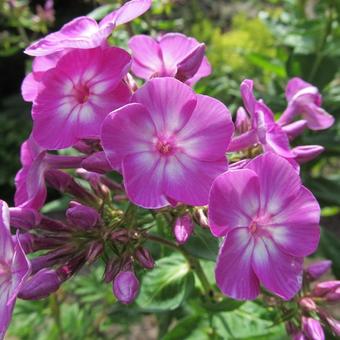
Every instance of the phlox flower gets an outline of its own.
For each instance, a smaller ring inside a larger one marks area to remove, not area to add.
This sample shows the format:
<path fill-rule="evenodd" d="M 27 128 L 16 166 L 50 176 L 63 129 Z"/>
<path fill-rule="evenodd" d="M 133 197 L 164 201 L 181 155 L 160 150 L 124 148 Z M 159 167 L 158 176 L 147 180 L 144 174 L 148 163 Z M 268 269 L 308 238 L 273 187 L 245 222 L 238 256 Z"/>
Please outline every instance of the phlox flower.
<path fill-rule="evenodd" d="M 221 102 L 208 96 L 196 95 L 190 87 L 173 78 L 153 78 L 134 93 L 131 103 L 111 113 L 104 121 L 101 134 L 103 147 L 109 162 L 115 167 L 120 162 L 123 175 L 125 188 L 131 201 L 138 205 L 148 208 L 159 208 L 175 202 L 181 202 L 192 205 L 207 205 L 209 189 L 215 177 L 227 169 L 227 162 L 225 154 L 233 129 L 230 112 Z"/>
<path fill-rule="evenodd" d="M 127 103 L 131 96 L 129 88 L 121 81 L 126 74 L 130 65 L 130 57 L 128 53 L 117 47 L 105 48 L 98 48 L 93 49 L 75 49 L 60 58 L 55 67 L 45 72 L 41 81 L 43 86 L 34 100 L 32 111 L 33 123 L 33 136 L 39 145 L 47 149 L 60 149 L 72 146 L 81 139 L 98 137 L 102 121 L 110 111 Z"/>
<path fill-rule="evenodd" d="M 284 125 L 292 121 L 297 115 L 302 115 L 303 119 L 307 121 L 307 126 L 312 130 L 320 130 L 328 128 L 334 124 L 334 117 L 321 108 L 322 101 L 322 97 L 316 87 L 308 83 L 297 77 L 293 77 L 288 83 L 286 87 L 285 93 L 288 105 L 278 121 L 279 125 Z"/>
<path fill-rule="evenodd" d="M 107 15 L 98 23 L 93 18 L 85 16 L 79 17 L 64 25 L 59 31 L 52 33 L 30 45 L 25 51 L 26 54 L 33 56 L 43 56 L 68 49 L 76 48 L 79 49 L 88 49 L 98 47 L 105 44 L 106 40 L 112 32 L 117 26 L 128 22 L 143 14 L 145 12 L 151 7 L 152 0 L 131 0 L 118 9 Z"/>
<path fill-rule="evenodd" d="M 316 250 L 319 240 L 319 228 L 320 208 L 312 193 L 302 185 L 298 174 L 285 159 L 273 153 L 269 152 L 255 158 L 245 165 L 244 169 L 230 170 L 217 177 L 212 186 L 210 194 L 208 211 L 211 231 L 216 237 L 225 237 L 218 256 L 215 272 L 217 285 L 225 295 L 241 300 L 254 299 L 258 296 L 261 282 L 266 289 L 288 301 L 297 293 L 301 286 L 303 257 L 311 254 Z"/>
<path fill-rule="evenodd" d="M 30 273 L 30 264 L 23 250 L 19 240 L 19 237 L 13 238 L 10 232 L 10 218 L 9 209 L 7 205 L 4 201 L 0 200 L 0 339 L 3 339 L 9 325 L 17 296 L 22 286 Z"/>
<path fill-rule="evenodd" d="M 137 76 L 146 80 L 155 77 L 175 77 L 180 80 L 185 82 L 190 85 L 194 85 L 200 78 L 210 75 L 211 69 L 208 59 L 204 56 L 206 47 L 195 39 L 179 33 L 168 33 L 157 39 L 144 35 L 138 35 L 131 38 L 128 45 L 132 51 L 133 62 L 132 65 L 132 72 Z"/>
<path fill-rule="evenodd" d="M 273 112 L 269 108 L 263 101 L 256 99 L 253 93 L 253 81 L 246 79 L 241 84 L 240 89 L 245 109 L 242 108 L 238 110 L 237 115 L 236 124 L 240 133 L 234 136 L 229 146 L 228 151 L 239 151 L 245 148 L 253 146 L 257 144 L 261 145 L 264 151 L 272 151 L 285 158 L 294 158 L 294 156 L 290 149 L 289 140 L 287 135 L 275 121 Z"/>
<path fill-rule="evenodd" d="M 49 170 L 53 169 L 68 168 L 74 168 L 79 167 L 84 157 L 61 156 L 49 154 L 42 148 L 38 145 L 32 137 L 31 137 L 23 143 L 21 147 L 21 154 L 20 156 L 22 167 L 16 175 L 15 180 L 16 190 L 14 200 L 16 206 L 35 209 L 40 209 L 43 205 L 45 203 L 47 192 L 45 181 L 45 177 Z M 58 176 L 58 172 L 54 172 L 53 176 Z M 63 176 L 58 179 L 63 181 Z"/>

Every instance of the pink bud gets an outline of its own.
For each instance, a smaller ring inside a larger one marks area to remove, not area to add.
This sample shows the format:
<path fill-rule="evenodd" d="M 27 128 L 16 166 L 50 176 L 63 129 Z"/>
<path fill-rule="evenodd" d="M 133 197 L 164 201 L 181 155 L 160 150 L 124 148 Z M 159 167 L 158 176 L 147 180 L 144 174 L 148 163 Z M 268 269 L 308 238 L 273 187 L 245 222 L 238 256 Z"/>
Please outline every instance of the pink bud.
<path fill-rule="evenodd" d="M 146 268 L 149 269 L 153 269 L 155 264 L 155 263 L 150 253 L 146 248 L 141 247 L 136 250 L 134 255 L 135 255 L 136 260 L 140 263 L 141 266 Z"/>
<path fill-rule="evenodd" d="M 321 260 L 323 261 L 319 261 L 308 266 L 305 271 L 309 278 L 315 280 L 319 278 L 327 272 L 330 268 L 332 264 L 332 261 L 328 260 Z"/>
<path fill-rule="evenodd" d="M 324 332 L 322 327 L 319 321 L 312 318 L 306 317 L 302 317 L 303 331 L 308 338 L 308 339 L 313 340 L 324 340 L 325 338 Z"/>
<path fill-rule="evenodd" d="M 334 291 L 340 287 L 340 281 L 333 280 L 335 281 L 328 281 L 322 282 L 317 284 L 312 291 L 312 295 L 319 297 L 324 297 L 325 295 Z"/>
<path fill-rule="evenodd" d="M 295 160 L 300 164 L 302 164 L 312 160 L 317 157 L 324 151 L 324 147 L 317 145 L 305 145 L 303 146 L 299 146 L 292 149 L 293 155 L 295 156 Z"/>
<path fill-rule="evenodd" d="M 305 120 L 299 120 L 284 126 L 283 125 L 282 129 L 287 135 L 290 140 L 294 140 L 293 139 L 301 134 L 307 126 L 307 121 Z"/>
<path fill-rule="evenodd" d="M 50 294 L 56 291 L 60 287 L 61 281 L 56 271 L 48 268 L 44 268 L 29 278 L 24 284 L 20 291 L 18 296 L 23 299 L 28 300 L 36 300 L 41 299 L 46 297 Z"/>
<path fill-rule="evenodd" d="M 70 206 L 71 206 L 66 212 L 66 214 L 68 221 L 76 227 L 80 229 L 88 229 L 92 228 L 96 225 L 100 218 L 100 216 L 98 212 L 93 208 L 83 205 L 77 202 L 71 202 Z"/>
<path fill-rule="evenodd" d="M 117 241 L 123 243 L 127 243 L 129 241 L 129 237 L 128 230 L 126 229 L 117 229 L 111 233 L 111 239 L 115 241 Z"/>
<path fill-rule="evenodd" d="M 61 192 L 65 192 L 66 190 L 72 182 L 73 180 L 72 176 L 71 176 L 67 173 L 59 170 L 51 169 L 45 172 L 45 176 L 46 180 L 50 186 L 57 190 Z"/>
<path fill-rule="evenodd" d="M 110 259 L 106 264 L 104 275 L 104 282 L 108 283 L 112 281 L 114 281 L 113 280 L 119 272 L 121 268 L 121 263 L 120 259 L 116 258 L 112 259 Z"/>
<path fill-rule="evenodd" d="M 14 207 L 16 208 L 9 208 L 10 214 L 10 224 L 11 226 L 16 228 L 27 229 L 31 228 L 35 226 L 40 222 L 41 218 L 40 214 L 36 210 L 29 208 L 20 208 Z"/>
<path fill-rule="evenodd" d="M 107 159 L 104 152 L 100 151 L 93 154 L 89 156 L 84 160 L 82 162 L 82 167 L 88 171 L 103 174 L 107 172 L 112 171 L 112 168 Z"/>
<path fill-rule="evenodd" d="M 192 220 L 189 214 L 185 214 L 184 216 L 178 217 L 173 228 L 173 233 L 176 239 L 179 244 L 183 244 L 187 242 L 193 231 L 194 227 Z"/>
<path fill-rule="evenodd" d="M 236 114 L 235 129 L 235 131 L 239 134 L 241 134 L 247 132 L 251 127 L 251 122 L 249 117 L 247 113 L 243 107 L 239 107 Z"/>
<path fill-rule="evenodd" d="M 299 305 L 306 311 L 313 311 L 317 310 L 317 307 L 313 299 L 306 297 L 304 297 L 299 301 Z"/>
<path fill-rule="evenodd" d="M 324 298 L 329 302 L 336 302 L 340 301 L 340 287 L 338 287 L 334 290 L 333 290 L 325 295 Z"/>
<path fill-rule="evenodd" d="M 104 247 L 103 243 L 99 241 L 93 241 L 90 245 L 90 246 L 87 252 L 86 257 L 87 263 L 91 264 L 95 262 L 100 255 L 102 254 Z"/>
<path fill-rule="evenodd" d="M 328 324 L 332 330 L 332 331 L 336 336 L 340 336 L 340 321 L 337 320 L 331 317 L 326 317 L 326 320 Z"/>
<path fill-rule="evenodd" d="M 129 304 L 133 302 L 136 298 L 138 294 L 139 290 L 139 281 L 135 275 L 133 271 L 121 271 L 115 278 L 113 284 L 113 290 L 114 294 L 119 301 L 124 304 Z"/>
<path fill-rule="evenodd" d="M 201 44 L 198 44 L 196 48 L 189 53 L 182 61 L 178 63 L 177 68 L 177 72 L 175 77 L 179 80 L 184 82 L 185 81 L 193 77 L 198 70 L 201 64 L 205 54 L 205 46 L 202 42 Z"/>

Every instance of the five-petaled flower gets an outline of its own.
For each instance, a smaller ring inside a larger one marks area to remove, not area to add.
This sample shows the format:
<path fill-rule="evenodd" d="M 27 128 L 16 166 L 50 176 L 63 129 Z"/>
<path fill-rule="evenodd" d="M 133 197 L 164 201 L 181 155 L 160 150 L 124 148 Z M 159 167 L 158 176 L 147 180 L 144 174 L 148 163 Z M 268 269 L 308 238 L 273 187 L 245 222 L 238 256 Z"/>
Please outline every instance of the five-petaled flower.
<path fill-rule="evenodd" d="M 319 239 L 319 227 L 320 209 L 315 197 L 301 183 L 299 175 L 285 159 L 272 153 L 267 153 L 257 157 L 251 161 L 242 169 L 228 171 L 216 178 L 212 186 L 209 201 L 209 220 L 212 233 L 216 236 L 225 238 L 218 257 L 215 271 L 217 284 L 224 294 L 236 299 L 255 299 L 258 295 L 260 282 L 270 291 L 287 300 L 291 299 L 301 287 L 303 257 L 311 254 L 316 250 Z"/>
<path fill-rule="evenodd" d="M 158 208 L 178 202 L 182 202 L 191 205 L 207 205 L 209 189 L 216 176 L 227 170 L 227 162 L 225 153 L 233 131 L 231 116 L 228 110 L 221 102 L 208 96 L 196 95 L 190 87 L 175 79 L 166 77 L 151 80 L 134 94 L 131 103 L 111 113 L 104 121 L 101 137 L 104 150 L 109 161 L 115 168 L 118 160 L 121 164 L 126 192 L 133 203 L 148 208 Z"/>

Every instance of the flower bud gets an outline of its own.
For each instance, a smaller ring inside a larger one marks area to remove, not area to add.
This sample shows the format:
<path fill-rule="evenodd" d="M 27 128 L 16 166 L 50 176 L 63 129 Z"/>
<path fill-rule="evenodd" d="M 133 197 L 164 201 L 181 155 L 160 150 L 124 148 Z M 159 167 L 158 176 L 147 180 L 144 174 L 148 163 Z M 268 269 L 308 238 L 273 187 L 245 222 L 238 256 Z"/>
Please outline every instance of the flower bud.
<path fill-rule="evenodd" d="M 316 280 L 326 273 L 328 271 L 332 264 L 332 261 L 328 260 L 321 260 L 323 261 L 319 261 L 308 266 L 305 271 L 309 278 Z"/>
<path fill-rule="evenodd" d="M 123 243 L 127 243 L 129 240 L 129 234 L 127 229 L 120 229 L 113 231 L 111 234 L 111 239 L 115 241 L 117 241 Z"/>
<path fill-rule="evenodd" d="M 328 281 L 322 282 L 317 284 L 312 291 L 312 295 L 315 296 L 320 297 L 324 297 L 325 295 L 330 293 L 333 292 L 340 287 L 340 281 L 333 280 L 335 281 Z"/>
<path fill-rule="evenodd" d="M 193 231 L 194 227 L 192 220 L 189 214 L 185 214 L 177 219 L 173 228 L 173 233 L 176 239 L 179 244 L 183 244 L 187 242 Z"/>
<path fill-rule="evenodd" d="M 309 317 L 302 317 L 303 332 L 304 332 L 308 339 L 315 340 L 324 340 L 325 338 L 324 332 L 322 327 L 319 321 Z"/>
<path fill-rule="evenodd" d="M 112 171 L 112 168 L 107 159 L 104 152 L 100 151 L 93 154 L 92 154 L 82 161 L 82 162 L 81 166 L 88 171 L 103 174 L 107 172 Z"/>
<path fill-rule="evenodd" d="M 325 295 L 324 298 L 327 300 L 325 301 L 332 302 L 336 302 L 340 301 L 340 287 L 338 287 L 334 290 L 333 290 Z"/>
<path fill-rule="evenodd" d="M 29 229 L 35 226 L 40 222 L 41 218 L 40 214 L 35 209 L 27 208 L 20 208 L 17 207 L 13 208 L 9 208 L 10 214 L 10 225 L 13 227 L 23 229 Z"/>
<path fill-rule="evenodd" d="M 317 307 L 313 299 L 307 297 L 303 297 L 299 302 L 299 305 L 306 311 L 313 311 L 317 310 Z"/>
<path fill-rule="evenodd" d="M 139 290 L 139 281 L 135 275 L 133 271 L 121 271 L 115 278 L 113 284 L 113 292 L 116 297 L 121 303 L 125 304 L 129 304 L 133 302 L 136 298 L 138 294 Z"/>
<path fill-rule="evenodd" d="M 141 247 L 136 250 L 134 255 L 135 255 L 136 260 L 139 262 L 142 267 L 149 269 L 153 269 L 155 264 L 155 263 L 150 253 L 146 248 Z"/>
<path fill-rule="evenodd" d="M 340 321 L 337 320 L 333 318 L 328 316 L 327 318 L 326 316 L 326 320 L 332 331 L 335 335 L 340 337 Z"/>
<path fill-rule="evenodd" d="M 93 208 L 86 206 L 76 202 L 71 202 L 70 207 L 66 212 L 66 215 L 69 222 L 80 229 L 89 229 L 94 227 L 97 223 L 100 218 L 100 216 L 97 211 Z"/>
<path fill-rule="evenodd" d="M 113 280 L 119 272 L 121 268 L 121 263 L 120 259 L 116 258 L 112 259 L 110 259 L 106 264 L 104 275 L 104 282 L 107 283 L 112 282 Z"/>
<path fill-rule="evenodd" d="M 241 134 L 247 132 L 251 127 L 251 122 L 249 117 L 247 113 L 243 107 L 239 107 L 236 114 L 235 129 L 236 133 Z"/>
<path fill-rule="evenodd" d="M 101 254 L 102 254 L 104 247 L 103 243 L 99 241 L 95 241 L 91 243 L 87 252 L 86 257 L 87 263 L 90 264 L 94 263 Z"/>
<path fill-rule="evenodd" d="M 22 299 L 29 300 L 36 300 L 41 299 L 46 297 L 50 294 L 56 291 L 60 287 L 61 281 L 57 273 L 54 269 L 44 268 L 29 278 L 24 284 L 20 291 L 18 296 Z"/>
<path fill-rule="evenodd" d="M 71 176 L 67 173 L 59 170 L 51 169 L 45 172 L 45 176 L 46 180 L 50 186 L 57 190 L 61 192 L 65 192 L 65 191 L 69 186 L 73 180 L 72 176 Z"/>
<path fill-rule="evenodd" d="M 302 164 L 312 160 L 317 157 L 324 151 L 324 147 L 317 145 L 305 145 L 303 146 L 299 146 L 292 149 L 292 151 L 295 157 L 295 160 L 300 164 Z"/>

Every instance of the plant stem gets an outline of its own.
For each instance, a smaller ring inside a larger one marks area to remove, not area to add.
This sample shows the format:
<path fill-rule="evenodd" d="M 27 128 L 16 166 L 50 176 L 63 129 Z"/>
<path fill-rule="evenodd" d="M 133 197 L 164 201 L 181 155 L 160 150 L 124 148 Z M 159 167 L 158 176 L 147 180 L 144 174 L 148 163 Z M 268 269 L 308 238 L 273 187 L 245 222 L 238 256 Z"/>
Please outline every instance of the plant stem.
<path fill-rule="evenodd" d="M 211 298 L 213 294 L 213 289 L 212 289 L 208 280 L 206 276 L 199 260 L 193 257 L 182 248 L 175 243 L 173 242 L 158 236 L 148 234 L 146 237 L 148 240 L 162 244 L 166 246 L 182 253 L 182 254 L 186 259 L 189 264 L 191 269 L 194 271 L 201 283 L 206 295 Z"/>
<path fill-rule="evenodd" d="M 50 306 L 52 315 L 59 332 L 59 339 L 62 340 L 64 339 L 63 329 L 62 326 L 60 314 L 60 308 L 57 293 L 55 293 L 50 296 Z"/>

